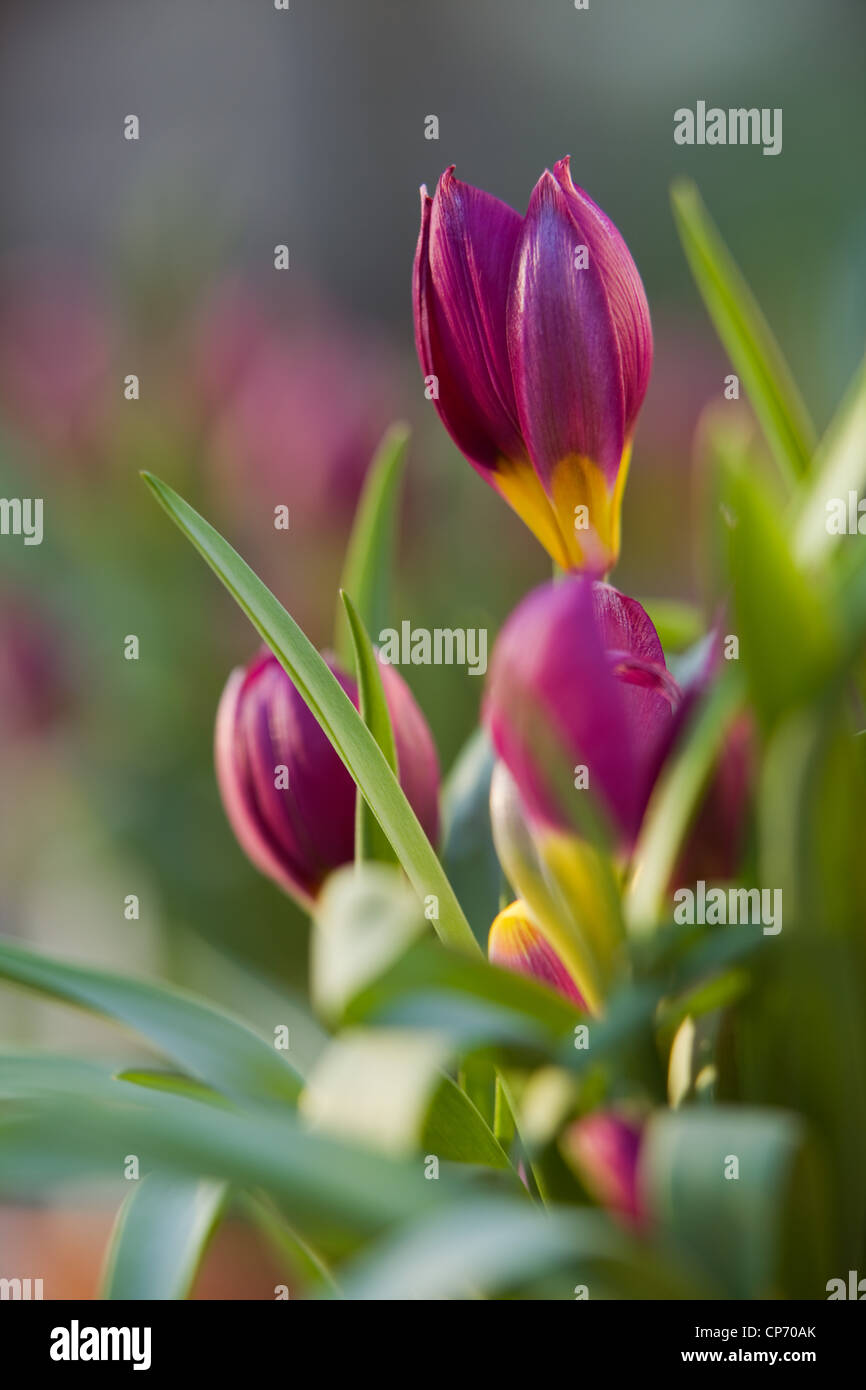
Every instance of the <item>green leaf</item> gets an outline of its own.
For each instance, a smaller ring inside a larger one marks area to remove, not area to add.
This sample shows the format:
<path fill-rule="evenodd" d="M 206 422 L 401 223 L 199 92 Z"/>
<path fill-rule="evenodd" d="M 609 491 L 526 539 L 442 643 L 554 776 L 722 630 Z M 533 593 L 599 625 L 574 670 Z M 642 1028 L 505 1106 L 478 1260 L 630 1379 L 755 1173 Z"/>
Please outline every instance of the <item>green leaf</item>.
<path fill-rule="evenodd" d="M 693 721 L 682 744 L 665 766 L 654 788 L 643 822 L 633 857 L 633 871 L 624 900 L 624 910 L 630 934 L 637 937 L 654 930 L 659 921 L 671 876 L 681 847 L 722 746 L 728 725 L 740 702 L 740 682 L 729 668 L 719 680 Z"/>
<path fill-rule="evenodd" d="M 117 1080 L 154 1090 L 181 1096 L 206 1103 L 225 1106 L 229 1103 L 223 1095 L 209 1087 L 182 1075 L 138 1069 L 126 1069 L 115 1074 Z"/>
<path fill-rule="evenodd" d="M 301 1100 L 301 1110 L 313 1127 L 394 1156 L 429 1153 L 440 1159 L 508 1168 L 508 1159 L 479 1112 L 444 1070 L 453 1060 L 455 1045 L 447 1037 L 432 1030 L 357 1028 L 339 1034 L 318 1061 Z"/>
<path fill-rule="evenodd" d="M 823 1298 L 828 1271 L 833 1272 L 825 1235 L 827 1209 L 824 1175 L 806 1141 L 799 1117 L 775 1111 L 733 1106 L 691 1107 L 674 1112 L 657 1111 L 650 1119 L 641 1150 L 641 1176 L 649 1208 L 677 1242 L 723 1286 L 729 1299 Z"/>
<path fill-rule="evenodd" d="M 417 898 L 399 871 L 376 865 L 363 865 L 358 868 L 347 867 L 330 875 L 316 904 L 311 949 L 311 994 L 318 1010 L 328 1019 L 337 1019 L 352 998 L 393 964 L 426 928 Z"/>
<path fill-rule="evenodd" d="M 111 1071 L 102 1065 L 72 1057 L 48 1053 L 16 1050 L 0 1056 L 0 1098 L 7 1101 L 49 1099 L 67 1099 L 74 1096 L 86 1100 L 102 1100 L 115 1101 L 122 1097 L 123 1089 Z"/>
<path fill-rule="evenodd" d="M 228 1189 L 225 1183 L 181 1178 L 152 1173 L 138 1182 L 121 1207 L 112 1235 L 101 1297 L 110 1300 L 180 1300 L 188 1296 L 207 1246 L 224 1210 Z"/>
<path fill-rule="evenodd" d="M 490 816 L 490 787 L 495 758 L 486 731 L 478 728 L 464 745 L 443 787 L 442 800 L 443 822 L 443 865 L 479 942 L 485 948 L 490 926 L 499 909 L 499 900 L 503 879 L 493 840 Z"/>
<path fill-rule="evenodd" d="M 678 180 L 672 187 L 672 201 L 675 221 L 695 281 L 724 348 L 743 383 L 768 442 L 785 477 L 795 482 L 807 473 L 815 445 L 815 432 L 785 359 L 755 299 L 707 213 L 696 187 L 688 180 Z"/>
<path fill-rule="evenodd" d="M 748 679 L 752 699 L 765 728 L 771 725 L 786 709 L 816 695 L 831 675 L 842 651 L 836 620 L 816 578 L 807 576 L 798 566 L 791 549 L 790 536 L 764 484 L 745 466 L 729 468 L 727 489 L 733 524 L 730 534 L 730 570 L 733 593 L 734 632 L 739 640 L 739 657 Z"/>
<path fill-rule="evenodd" d="M 382 751 L 393 773 L 398 773 L 396 746 L 377 656 L 363 623 L 348 593 L 341 591 L 341 597 L 348 620 L 354 652 L 354 664 L 358 685 L 360 715 Z M 357 797 L 356 820 L 356 861 L 371 860 L 388 863 L 396 863 L 396 857 L 388 839 L 359 790 Z"/>
<path fill-rule="evenodd" d="M 427 1029 L 383 1030 L 366 1028 L 347 1030 L 339 1034 L 325 1050 L 314 1067 L 300 1102 L 302 1113 L 314 1129 L 354 1141 L 381 1152 L 395 1155 L 410 1154 L 417 1148 L 430 1102 L 452 1050 L 447 1038 Z"/>
<path fill-rule="evenodd" d="M 698 641 L 703 634 L 705 627 L 703 616 L 699 608 L 687 602 L 669 599 L 641 599 L 642 605 L 652 620 L 666 654 L 684 651 Z"/>
<path fill-rule="evenodd" d="M 596 1297 L 605 1273 L 621 1279 L 633 1297 L 682 1298 L 707 1297 L 708 1289 L 672 1266 L 661 1252 L 641 1247 L 600 1212 L 562 1208 L 546 1211 L 528 1203 L 486 1196 L 427 1217 L 386 1238 L 375 1248 L 362 1254 L 340 1273 L 343 1297 L 363 1301 L 470 1299 L 489 1297 L 547 1274 L 551 1276 L 547 1297 L 574 1300 L 577 1281 L 589 1287 L 590 1297 Z"/>
<path fill-rule="evenodd" d="M 242 1022 L 181 989 L 98 971 L 54 960 L 7 941 L 0 941 L 0 977 L 60 1000 L 103 1015 L 134 1030 L 200 1080 L 234 1099 L 293 1104 L 301 1090 L 301 1080 L 274 1048 Z"/>
<path fill-rule="evenodd" d="M 450 1161 L 483 1165 L 496 1169 L 506 1169 L 509 1165 L 507 1154 L 478 1109 L 461 1088 L 448 1076 L 443 1076 L 431 1102 L 421 1136 L 421 1144 L 424 1151 Z"/>
<path fill-rule="evenodd" d="M 866 359 L 864 359 L 847 395 L 818 448 L 814 468 L 814 480 L 799 508 L 795 531 L 795 552 L 800 562 L 806 565 L 817 565 L 838 542 L 839 537 L 828 531 L 827 502 L 841 498 L 847 513 L 848 493 L 860 493 L 866 481 Z"/>
<path fill-rule="evenodd" d="M 278 658 L 363 793 L 396 852 L 408 876 L 422 900 L 430 896 L 438 899 L 437 931 L 446 945 L 476 953 L 477 943 L 435 853 L 375 739 L 314 647 L 274 596 L 226 541 L 168 486 L 149 474 L 141 475 L 162 506 L 211 567 Z"/>
<path fill-rule="evenodd" d="M 373 634 L 380 633 L 389 621 L 389 595 L 393 557 L 395 521 L 409 432 L 405 425 L 398 424 L 391 427 L 383 438 L 366 477 L 347 551 L 340 588 L 350 595 L 356 604 L 364 629 Z M 353 645 L 343 606 L 337 605 L 335 651 L 345 666 L 352 657 Z"/>
<path fill-rule="evenodd" d="M 241 1113 L 142 1088 L 115 1083 L 122 1099 L 114 1104 L 82 1095 L 42 1095 L 0 1107 L 0 1192 L 30 1194 L 80 1179 L 119 1180 L 123 1154 L 140 1154 L 142 1172 L 227 1182 L 238 1188 L 264 1189 L 277 1201 L 287 1220 L 304 1236 L 328 1251 L 346 1250 L 362 1237 L 407 1218 L 463 1189 L 453 1169 L 432 1184 L 424 1181 L 417 1162 L 400 1161 L 311 1132 L 289 1111 L 250 1109 Z"/>

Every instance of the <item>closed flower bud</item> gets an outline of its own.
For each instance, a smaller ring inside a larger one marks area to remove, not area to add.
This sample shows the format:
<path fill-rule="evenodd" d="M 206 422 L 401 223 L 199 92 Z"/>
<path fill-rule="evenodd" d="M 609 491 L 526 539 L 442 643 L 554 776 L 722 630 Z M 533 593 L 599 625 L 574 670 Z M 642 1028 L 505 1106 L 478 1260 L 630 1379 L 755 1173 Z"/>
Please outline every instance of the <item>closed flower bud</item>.
<path fill-rule="evenodd" d="M 565 1156 L 595 1200 L 628 1225 L 640 1227 L 646 1224 L 647 1214 L 639 1184 L 639 1161 L 642 1127 L 629 1117 L 611 1110 L 592 1113 L 574 1122 L 565 1133 L 562 1143 Z"/>
<path fill-rule="evenodd" d="M 305 907 L 311 906 L 328 874 L 354 858 L 356 787 L 346 768 L 277 658 L 265 648 L 247 668 L 232 672 L 221 699 L 216 721 L 215 752 L 217 779 L 226 812 L 237 839 L 251 861 Z M 438 836 L 439 767 L 431 733 L 406 683 L 393 667 L 381 665 L 383 687 L 393 727 L 401 785 L 428 837 L 435 843 Z M 327 655 L 326 663 L 357 708 L 357 684 Z"/>

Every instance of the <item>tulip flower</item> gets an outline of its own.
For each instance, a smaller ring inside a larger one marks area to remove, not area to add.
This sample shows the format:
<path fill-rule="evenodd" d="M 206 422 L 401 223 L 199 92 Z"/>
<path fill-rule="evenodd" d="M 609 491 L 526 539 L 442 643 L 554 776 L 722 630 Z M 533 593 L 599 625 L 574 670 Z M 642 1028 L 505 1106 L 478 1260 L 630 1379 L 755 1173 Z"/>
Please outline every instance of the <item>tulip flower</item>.
<path fill-rule="evenodd" d="M 563 1149 L 566 1159 L 576 1171 L 592 1197 L 628 1225 L 639 1227 L 644 1226 L 648 1217 L 639 1187 L 639 1162 L 642 1128 L 629 1117 L 614 1111 L 601 1111 L 584 1116 L 569 1127 L 563 1138 Z"/>
<path fill-rule="evenodd" d="M 567 157 L 543 174 L 533 192 L 525 218 L 489 194 L 457 180 L 451 168 L 442 175 L 432 199 L 422 187 L 422 222 L 415 260 L 413 291 L 416 345 L 428 391 L 448 432 L 469 461 L 523 519 L 560 567 L 604 574 L 616 560 L 619 550 L 621 505 L 636 418 L 646 391 L 652 361 L 652 334 L 643 284 L 624 240 L 610 219 L 572 180 Z"/>
<path fill-rule="evenodd" d="M 216 721 L 215 756 L 218 783 L 228 819 L 242 848 L 256 867 L 309 909 L 329 873 L 354 859 L 356 788 L 351 776 L 284 669 L 270 651 L 264 648 L 248 667 L 233 671 L 221 698 Z M 392 666 L 381 665 L 383 688 L 393 727 L 401 786 L 430 840 L 438 838 L 438 763 L 431 733 L 406 683 Z M 327 665 L 357 708 L 357 684 L 327 655 Z"/>
<path fill-rule="evenodd" d="M 532 918 L 526 903 L 518 899 L 498 914 L 491 926 L 488 939 L 488 956 L 492 963 L 535 979 L 555 990 L 582 1009 L 586 1010 L 586 1004 L 575 982 L 563 962 Z"/>
<path fill-rule="evenodd" d="M 641 605 L 608 585 L 573 575 L 560 583 L 544 585 L 528 596 L 509 618 L 494 649 L 485 700 L 485 719 L 496 751 L 511 773 L 528 816 L 540 824 L 566 830 L 580 824 L 581 800 L 588 793 L 612 839 L 613 848 L 624 858 L 634 845 L 653 787 L 696 701 L 713 673 L 714 661 L 705 662 L 699 674 L 682 689 L 669 672 L 655 628 Z M 714 825 L 727 844 L 739 838 L 747 781 L 748 740 L 738 736 L 729 743 L 730 764 L 723 771 L 716 790 L 726 804 L 703 817 L 704 831 L 712 835 Z"/>

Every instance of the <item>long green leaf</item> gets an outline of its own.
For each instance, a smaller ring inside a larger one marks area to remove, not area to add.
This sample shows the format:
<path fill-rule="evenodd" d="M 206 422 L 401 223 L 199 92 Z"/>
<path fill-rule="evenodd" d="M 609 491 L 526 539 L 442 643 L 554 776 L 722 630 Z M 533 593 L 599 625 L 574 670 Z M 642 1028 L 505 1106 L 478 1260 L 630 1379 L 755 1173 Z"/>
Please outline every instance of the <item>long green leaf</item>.
<path fill-rule="evenodd" d="M 814 469 L 814 481 L 800 508 L 795 528 L 795 552 L 802 563 L 809 565 L 819 563 L 839 540 L 829 529 L 827 503 L 837 499 L 843 502 L 846 512 L 849 492 L 860 493 L 866 481 L 866 358 L 864 360 L 845 399 L 818 448 Z"/>
<path fill-rule="evenodd" d="M 638 936 L 653 930 L 659 920 L 666 892 L 680 848 L 723 742 L 727 728 L 740 700 L 740 683 L 729 669 L 724 674 L 698 714 L 684 744 L 661 775 L 650 800 L 633 857 L 634 871 L 625 896 L 624 909 L 629 933 Z"/>
<path fill-rule="evenodd" d="M 590 1298 L 599 1296 L 607 1275 L 616 1272 L 637 1298 L 707 1298 L 710 1289 L 693 1277 L 693 1270 L 676 1268 L 662 1252 L 642 1247 L 600 1212 L 562 1208 L 548 1213 L 527 1203 L 492 1197 L 480 1197 L 471 1202 L 428 1217 L 382 1240 L 375 1248 L 356 1258 L 340 1277 L 345 1298 L 364 1301 L 467 1299 L 489 1296 L 549 1274 L 548 1296 L 565 1301 L 574 1300 L 576 1282 L 588 1287 Z"/>
<path fill-rule="evenodd" d="M 109 1300 L 180 1300 L 188 1296 L 207 1246 L 224 1209 L 228 1191 L 227 1184 L 152 1173 L 139 1181 L 121 1207 L 112 1235 L 103 1282 L 102 1297 Z"/>
<path fill-rule="evenodd" d="M 359 614 L 347 592 L 341 590 L 341 597 L 349 624 L 354 652 L 354 664 L 358 683 L 359 709 L 361 717 L 385 756 L 392 771 L 397 774 L 397 752 L 378 661 L 370 639 Z M 361 862 L 371 860 L 388 863 L 396 863 L 393 848 L 359 790 L 357 797 L 356 820 L 356 861 Z"/>
<path fill-rule="evenodd" d="M 152 1172 L 229 1182 L 235 1187 L 268 1191 L 304 1238 L 315 1240 L 323 1250 L 346 1249 L 362 1236 L 412 1216 L 464 1189 L 454 1170 L 443 1174 L 437 1183 L 424 1182 L 420 1161 L 400 1161 L 314 1133 L 299 1123 L 293 1112 L 257 1108 L 239 1113 L 175 1096 L 117 1082 L 120 1100 L 114 1104 L 80 1094 L 23 1096 L 0 1108 L 0 1193 L 32 1194 L 76 1180 L 121 1181 L 124 1154 L 140 1155 L 142 1175 Z"/>
<path fill-rule="evenodd" d="M 176 988 L 112 974 L 54 960 L 7 941 L 0 941 L 0 977 L 110 1018 L 133 1029 L 199 1079 L 234 1099 L 294 1103 L 303 1086 L 300 1078 L 273 1047 L 241 1021 L 186 992 Z"/>
<path fill-rule="evenodd" d="M 498 911 L 503 877 L 493 840 L 490 813 L 490 792 L 495 756 L 485 730 L 477 729 L 463 747 L 445 782 L 442 795 L 443 827 L 443 863 L 480 944 L 485 947 L 490 926 Z"/>
<path fill-rule="evenodd" d="M 741 662 L 748 680 L 752 700 L 765 726 L 770 726 L 787 708 L 817 695 L 838 663 L 842 651 L 837 617 L 818 576 L 809 576 L 799 567 L 793 552 L 789 533 L 761 479 L 745 466 L 729 467 L 727 483 L 728 505 L 735 521 L 730 533 L 729 558 L 735 627 Z"/>
<path fill-rule="evenodd" d="M 196 512 L 167 485 L 149 474 L 143 474 L 145 482 L 173 520 L 212 568 L 283 665 L 366 798 L 421 899 L 433 898 L 438 902 L 437 931 L 446 944 L 472 953 L 480 950 L 437 857 L 378 744 L 331 672 L 296 623 L 235 550 Z"/>
<path fill-rule="evenodd" d="M 793 482 L 807 474 L 816 442 L 814 429 L 783 355 L 759 307 L 706 210 L 695 185 L 687 180 L 678 180 L 672 188 L 672 204 L 677 227 L 693 276 L 721 341 L 745 387 L 768 442 L 784 475 Z"/>
<path fill-rule="evenodd" d="M 395 520 L 409 432 L 404 424 L 395 424 L 385 435 L 371 464 L 358 507 L 342 573 L 341 588 L 351 596 L 357 606 L 364 627 L 375 637 L 388 623 L 388 603 L 393 557 Z M 343 606 L 337 605 L 335 650 L 345 665 L 350 661 L 353 646 Z"/>
<path fill-rule="evenodd" d="M 827 1235 L 826 1175 L 807 1143 L 801 1119 L 778 1110 L 730 1106 L 690 1107 L 674 1112 L 657 1111 L 650 1121 L 642 1146 L 641 1174 L 650 1209 L 684 1249 L 703 1264 L 709 1277 L 719 1281 L 729 1299 L 822 1298 L 828 1271 L 834 1273 Z"/>

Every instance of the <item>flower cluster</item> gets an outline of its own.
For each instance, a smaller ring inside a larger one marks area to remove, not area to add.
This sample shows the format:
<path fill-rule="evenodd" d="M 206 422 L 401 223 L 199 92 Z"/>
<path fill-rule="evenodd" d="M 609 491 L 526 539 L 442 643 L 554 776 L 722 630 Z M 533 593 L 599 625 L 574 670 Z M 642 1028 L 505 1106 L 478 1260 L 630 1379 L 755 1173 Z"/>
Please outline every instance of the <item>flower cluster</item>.
<path fill-rule="evenodd" d="M 716 640 L 708 639 L 684 682 L 669 671 L 658 633 L 643 606 L 604 581 L 620 547 L 620 512 L 636 418 L 646 392 L 652 357 L 652 334 L 642 282 L 624 240 L 608 217 L 572 181 L 567 158 L 538 180 L 525 217 L 445 171 L 432 198 L 422 189 L 422 221 L 414 269 L 415 341 L 428 393 L 449 433 L 470 463 L 519 514 L 563 572 L 525 598 L 506 622 L 496 644 L 484 695 L 483 720 L 496 756 L 491 798 L 493 833 L 504 873 L 520 896 L 491 923 L 488 946 L 491 962 L 541 981 L 586 1015 L 601 1014 L 620 965 L 622 934 L 618 896 L 634 862 L 648 805 L 693 710 L 716 676 L 719 657 Z M 356 791 L 351 777 L 281 664 L 266 651 L 229 678 L 217 718 L 216 757 L 220 791 L 238 840 L 256 866 L 309 909 L 331 872 L 354 859 Z M 728 740 L 676 872 L 730 876 L 740 860 L 749 776 L 748 728 Z M 636 1225 L 644 1218 L 635 1182 L 641 1123 L 600 1111 L 574 1122 L 563 1141 L 563 1154 L 592 1194 Z M 432 843 L 438 835 L 438 764 L 431 734 L 403 679 L 383 663 L 380 671 L 394 733 L 400 784 Z M 357 707 L 355 681 L 328 655 L 329 668 Z"/>

